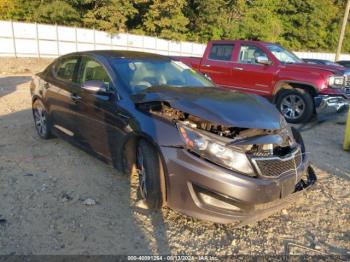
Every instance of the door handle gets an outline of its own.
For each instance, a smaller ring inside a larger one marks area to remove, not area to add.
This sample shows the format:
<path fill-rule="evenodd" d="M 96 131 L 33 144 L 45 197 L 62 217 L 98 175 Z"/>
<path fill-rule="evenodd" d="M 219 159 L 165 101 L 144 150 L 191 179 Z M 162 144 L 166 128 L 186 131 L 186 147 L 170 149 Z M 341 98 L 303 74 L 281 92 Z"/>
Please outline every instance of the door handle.
<path fill-rule="evenodd" d="M 210 64 L 206 64 L 204 65 L 203 66 L 203 67 L 207 67 L 208 68 L 212 66 Z"/>
<path fill-rule="evenodd" d="M 81 97 L 75 94 L 73 94 L 72 93 L 71 98 L 74 102 L 80 101 L 78 100 L 81 100 Z"/>
<path fill-rule="evenodd" d="M 239 67 L 234 67 L 234 69 L 239 71 L 243 71 L 243 68 Z"/>

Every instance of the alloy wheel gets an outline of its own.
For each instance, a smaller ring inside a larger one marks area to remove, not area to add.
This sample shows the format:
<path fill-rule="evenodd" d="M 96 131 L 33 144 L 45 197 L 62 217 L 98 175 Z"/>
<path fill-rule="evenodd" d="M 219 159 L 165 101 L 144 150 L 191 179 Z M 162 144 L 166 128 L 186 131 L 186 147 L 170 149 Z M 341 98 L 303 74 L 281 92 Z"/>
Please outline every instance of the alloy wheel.
<path fill-rule="evenodd" d="M 46 135 L 47 131 L 47 123 L 46 112 L 44 108 L 39 104 L 34 108 L 34 117 L 36 129 L 40 136 L 44 137 Z"/>
<path fill-rule="evenodd" d="M 286 119 L 297 119 L 301 117 L 304 113 L 305 109 L 305 102 L 300 96 L 292 94 L 283 98 L 280 105 L 280 110 Z"/>

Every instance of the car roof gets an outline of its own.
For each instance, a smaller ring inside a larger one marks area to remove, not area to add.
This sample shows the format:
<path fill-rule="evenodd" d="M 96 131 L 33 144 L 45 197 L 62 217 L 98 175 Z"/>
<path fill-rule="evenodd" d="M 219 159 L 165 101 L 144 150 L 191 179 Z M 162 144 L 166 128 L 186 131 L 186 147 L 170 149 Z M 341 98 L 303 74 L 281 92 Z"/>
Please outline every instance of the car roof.
<path fill-rule="evenodd" d="M 63 56 L 85 55 L 100 56 L 108 58 L 117 58 L 136 59 L 150 59 L 165 60 L 169 60 L 169 57 L 157 54 L 144 52 L 135 51 L 119 50 L 93 50 L 89 51 L 85 51 L 70 53 Z"/>

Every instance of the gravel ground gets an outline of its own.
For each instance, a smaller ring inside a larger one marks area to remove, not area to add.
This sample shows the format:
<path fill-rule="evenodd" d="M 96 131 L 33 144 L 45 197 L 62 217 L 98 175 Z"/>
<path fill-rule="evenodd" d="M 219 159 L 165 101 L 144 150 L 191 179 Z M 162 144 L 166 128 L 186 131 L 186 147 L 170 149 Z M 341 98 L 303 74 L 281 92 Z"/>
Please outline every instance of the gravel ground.
<path fill-rule="evenodd" d="M 129 180 L 109 166 L 65 142 L 59 139 L 44 141 L 38 138 L 34 129 L 30 108 L 29 82 L 31 76 L 21 75 L 0 76 L 0 254 L 164 254 L 223 255 L 241 254 L 250 255 L 276 255 L 285 253 L 284 245 L 289 242 L 297 243 L 327 254 L 350 255 L 350 159 L 350 154 L 341 150 L 345 118 L 345 114 L 301 127 L 319 178 L 317 185 L 309 191 L 303 199 L 284 210 L 258 223 L 241 228 L 235 228 L 231 225 L 220 225 L 197 220 L 177 213 L 167 208 L 157 212 L 141 212 L 130 206 Z M 290 254 L 317 254 L 301 247 L 290 247 Z"/>

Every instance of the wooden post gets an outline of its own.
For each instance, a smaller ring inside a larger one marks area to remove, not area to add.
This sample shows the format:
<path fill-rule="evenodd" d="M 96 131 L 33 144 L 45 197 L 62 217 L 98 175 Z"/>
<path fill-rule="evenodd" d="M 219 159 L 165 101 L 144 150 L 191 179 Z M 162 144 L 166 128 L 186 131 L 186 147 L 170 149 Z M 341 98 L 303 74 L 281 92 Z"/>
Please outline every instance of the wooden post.
<path fill-rule="evenodd" d="M 348 0 L 347 3 L 345 12 L 343 20 L 340 34 L 339 38 L 338 45 L 336 53 L 335 61 L 338 61 L 340 57 L 342 46 L 344 38 L 346 27 L 349 15 L 350 7 L 350 0 Z"/>

